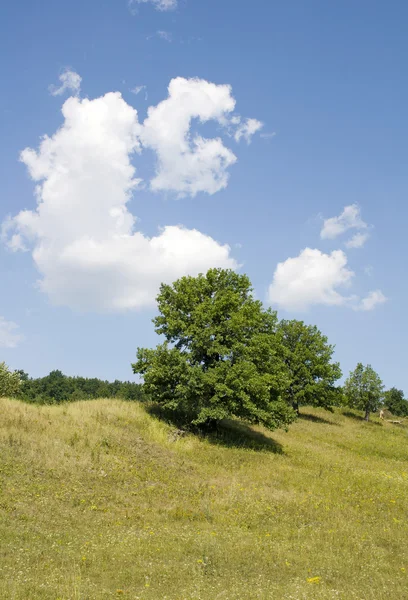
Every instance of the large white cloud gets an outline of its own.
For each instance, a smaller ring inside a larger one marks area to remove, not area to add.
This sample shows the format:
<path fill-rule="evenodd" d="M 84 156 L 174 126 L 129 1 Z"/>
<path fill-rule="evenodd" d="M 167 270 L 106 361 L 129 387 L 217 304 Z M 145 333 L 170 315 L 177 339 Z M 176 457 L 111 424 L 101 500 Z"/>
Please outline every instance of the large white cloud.
<path fill-rule="evenodd" d="M 7 321 L 4 317 L 0 316 L 0 348 L 15 348 L 18 344 L 24 337 L 18 332 L 18 326 L 15 322 Z"/>
<path fill-rule="evenodd" d="M 185 274 L 196 274 L 214 266 L 236 268 L 237 264 L 230 254 L 230 248 L 197 231 L 178 226 L 166 226 L 154 237 L 150 238 L 135 230 L 135 217 L 129 212 L 127 203 L 140 184 L 132 159 L 146 147 L 156 150 L 158 158 L 158 171 L 151 184 L 152 188 L 193 195 L 200 191 L 213 193 L 226 185 L 227 177 L 226 169 L 236 158 L 220 139 L 191 138 L 189 130 L 192 119 L 221 121 L 223 116 L 233 110 L 235 103 L 228 86 L 219 86 L 200 80 L 187 80 L 178 78 L 170 83 L 168 99 L 151 108 L 144 124 L 139 124 L 137 111 L 126 103 L 119 93 L 110 93 L 94 100 L 70 98 L 62 105 L 63 123 L 53 136 L 43 138 L 37 150 L 26 148 L 20 156 L 36 186 L 36 210 L 25 210 L 5 222 L 3 229 L 13 250 L 30 249 L 35 263 L 42 277 L 39 285 L 54 303 L 81 309 L 113 310 L 144 307 L 153 301 L 160 282 L 173 280 Z"/>
<path fill-rule="evenodd" d="M 141 135 L 143 145 L 156 151 L 158 158 L 156 177 L 151 182 L 152 190 L 170 190 L 181 195 L 189 194 L 193 196 L 202 191 L 212 194 L 226 187 L 228 180 L 228 168 L 237 161 L 232 151 L 225 146 L 220 138 L 206 139 L 197 134 L 191 135 L 190 130 L 193 119 L 197 119 L 202 123 L 213 120 L 223 125 L 227 122 L 228 116 L 235 108 L 235 102 L 229 85 L 218 85 L 199 79 L 186 79 L 179 77 L 171 81 L 168 91 L 168 98 L 154 107 L 150 107 Z"/>
<path fill-rule="evenodd" d="M 362 219 L 360 209 L 356 203 L 345 207 L 342 213 L 338 216 L 326 219 L 323 224 L 320 235 L 322 239 L 333 239 L 352 229 L 360 231 L 345 243 L 348 248 L 359 248 L 363 246 L 369 237 L 368 228 L 368 224 Z"/>
<path fill-rule="evenodd" d="M 363 300 L 354 295 L 343 295 L 338 289 L 349 289 L 355 273 L 347 267 L 347 258 L 344 252 L 340 250 L 335 250 L 330 254 L 326 254 L 317 249 L 306 248 L 296 257 L 288 259 L 277 266 L 268 294 L 269 301 L 276 306 L 291 311 L 304 311 L 314 305 L 347 306 L 356 310 L 370 310 L 379 304 L 385 301 L 385 297 L 380 291 L 372 292 Z"/>

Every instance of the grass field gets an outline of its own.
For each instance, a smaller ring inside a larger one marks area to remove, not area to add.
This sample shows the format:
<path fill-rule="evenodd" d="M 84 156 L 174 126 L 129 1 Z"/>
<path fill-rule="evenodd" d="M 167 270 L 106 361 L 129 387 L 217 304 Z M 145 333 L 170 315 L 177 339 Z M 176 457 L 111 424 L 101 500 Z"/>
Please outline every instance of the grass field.
<path fill-rule="evenodd" d="M 0 403 L 0 597 L 9 600 L 85 600 L 117 598 L 152 600 L 236 600 L 265 599 L 288 600 L 315 599 L 408 600 L 408 429 L 388 424 L 364 423 L 355 415 L 304 408 L 300 420 L 285 433 L 229 424 L 214 438 L 177 437 L 172 427 L 148 415 L 140 404 L 109 400 L 90 401 L 53 407 L 38 407 L 4 399 Z"/>

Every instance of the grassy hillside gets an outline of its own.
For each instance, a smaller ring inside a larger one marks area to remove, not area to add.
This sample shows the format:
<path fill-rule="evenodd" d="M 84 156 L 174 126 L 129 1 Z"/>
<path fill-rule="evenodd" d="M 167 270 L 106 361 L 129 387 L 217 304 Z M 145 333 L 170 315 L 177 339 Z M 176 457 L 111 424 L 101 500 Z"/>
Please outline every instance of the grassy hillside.
<path fill-rule="evenodd" d="M 212 439 L 177 438 L 173 428 L 150 417 L 140 405 L 106 399 L 54 407 L 37 407 L 3 399 L 0 403 L 0 597 L 9 600 L 56 600 L 124 598 L 150 600 L 345 599 L 408 599 L 408 429 L 377 422 L 367 424 L 352 416 L 308 409 L 288 433 L 231 427 Z"/>

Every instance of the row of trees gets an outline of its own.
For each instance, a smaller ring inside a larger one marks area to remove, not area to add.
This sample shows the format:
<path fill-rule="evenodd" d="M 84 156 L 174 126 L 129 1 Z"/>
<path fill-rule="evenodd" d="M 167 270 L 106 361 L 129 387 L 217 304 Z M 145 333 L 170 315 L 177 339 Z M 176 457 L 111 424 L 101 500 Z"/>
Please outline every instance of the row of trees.
<path fill-rule="evenodd" d="M 271 429 L 288 426 L 296 417 L 301 404 L 326 407 L 343 404 L 365 410 L 367 419 L 383 400 L 383 388 L 381 380 L 371 367 L 358 366 L 343 388 L 335 384 L 342 375 L 339 364 L 332 360 L 334 348 L 317 328 L 295 320 L 278 320 L 276 313 L 263 307 L 262 303 L 254 298 L 250 281 L 246 275 L 240 275 L 230 270 L 213 269 L 197 277 L 183 277 L 172 285 L 162 285 L 157 299 L 159 315 L 153 320 L 156 332 L 166 340 L 155 349 L 139 348 L 133 370 L 143 376 L 146 394 L 165 409 L 184 419 L 186 423 L 203 426 L 234 415 L 254 423 L 260 423 Z"/>
<path fill-rule="evenodd" d="M 122 382 L 117 380 L 113 382 L 104 381 L 96 378 L 72 377 L 66 376 L 60 370 L 55 370 L 45 377 L 41 378 L 31 378 L 23 371 L 11 372 L 4 363 L 0 363 L 0 396 L 16 396 L 26 401 L 41 404 L 58 404 L 63 402 L 104 397 L 116 397 L 128 400 L 144 400 L 142 385 L 132 382 Z"/>

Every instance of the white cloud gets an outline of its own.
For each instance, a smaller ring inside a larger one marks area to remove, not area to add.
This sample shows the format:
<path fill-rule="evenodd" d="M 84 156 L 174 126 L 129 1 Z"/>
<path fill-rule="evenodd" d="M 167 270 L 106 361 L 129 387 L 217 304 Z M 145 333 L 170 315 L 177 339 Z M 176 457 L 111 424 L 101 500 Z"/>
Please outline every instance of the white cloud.
<path fill-rule="evenodd" d="M 170 42 L 168 43 L 172 42 L 172 34 L 169 32 L 162 30 L 158 30 L 156 33 L 156 35 L 165 41 Z"/>
<path fill-rule="evenodd" d="M 176 8 L 178 4 L 178 0 L 129 0 L 128 4 L 131 11 L 135 10 L 134 9 L 135 5 L 149 2 L 154 5 L 157 10 L 164 11 L 172 10 Z"/>
<path fill-rule="evenodd" d="M 134 94 L 137 95 L 145 89 L 146 89 L 146 86 L 144 85 L 139 85 L 141 86 L 136 86 L 130 91 Z"/>
<path fill-rule="evenodd" d="M 360 305 L 356 307 L 358 310 L 369 311 L 373 310 L 376 306 L 385 303 L 387 299 L 381 290 L 376 290 L 369 293 L 366 298 L 362 299 Z"/>
<path fill-rule="evenodd" d="M 289 258 L 278 265 L 275 271 L 272 283 L 269 288 L 268 298 L 271 303 L 283 309 L 295 311 L 305 311 L 314 305 L 344 306 L 357 310 L 368 311 L 387 300 L 380 290 L 370 292 L 367 297 L 362 299 L 355 295 L 346 296 L 339 292 L 338 288 L 349 288 L 355 275 L 347 266 L 347 258 L 343 250 L 335 250 L 330 254 L 326 254 L 317 249 L 306 248 L 296 258 Z"/>
<path fill-rule="evenodd" d="M 263 127 L 263 123 L 256 119 L 252 118 L 249 118 L 239 124 L 234 135 L 235 141 L 239 142 L 243 137 L 247 142 L 249 144 L 253 135 L 259 131 Z"/>
<path fill-rule="evenodd" d="M 18 344 L 23 338 L 23 336 L 17 332 L 19 326 L 13 322 L 6 321 L 4 317 L 0 316 L 0 348 L 15 348 Z"/>
<path fill-rule="evenodd" d="M 54 96 L 58 96 L 62 94 L 67 91 L 71 92 L 75 95 L 79 95 L 82 79 L 80 75 L 74 71 L 67 68 L 62 73 L 59 77 L 61 84 L 59 87 L 50 84 L 49 89 L 50 93 Z"/>
<path fill-rule="evenodd" d="M 205 139 L 199 136 L 192 137 L 189 131 L 192 118 L 197 118 L 201 121 L 216 120 L 235 107 L 229 86 L 219 86 L 200 80 L 187 80 L 179 78 L 170 82 L 168 99 L 149 109 L 148 117 L 143 125 L 139 123 L 137 111 L 126 103 L 118 92 L 92 100 L 70 97 L 62 107 L 64 122 L 52 137 L 44 136 L 37 151 L 28 147 L 20 155 L 36 185 L 36 210 L 23 210 L 7 223 L 5 227 L 12 249 L 30 248 L 35 264 L 41 275 L 40 289 L 47 294 L 53 303 L 83 310 L 110 310 L 135 309 L 151 304 L 162 281 L 170 282 L 185 274 L 196 274 L 214 266 L 236 269 L 237 264 L 230 254 L 230 248 L 195 230 L 188 230 L 181 226 L 166 226 L 154 237 L 150 238 L 135 230 L 136 217 L 128 211 L 127 203 L 140 184 L 132 159 L 146 147 L 154 149 L 159 159 L 157 174 L 152 183 L 152 188 L 194 195 L 201 190 L 211 194 L 227 184 L 227 167 L 235 161 L 235 156 L 218 139 Z"/>
<path fill-rule="evenodd" d="M 275 271 L 272 283 L 269 288 L 269 301 L 283 309 L 305 311 L 313 304 L 336 305 L 341 305 L 349 301 L 337 291 L 338 287 L 349 286 L 354 274 L 347 266 L 347 256 L 340 250 L 334 251 L 330 254 L 325 254 L 317 249 L 306 248 L 296 258 L 288 258 L 285 262 L 279 263 Z"/>
<path fill-rule="evenodd" d="M 345 207 L 343 211 L 339 216 L 330 218 L 325 220 L 320 235 L 322 239 L 333 239 L 351 229 L 356 229 L 360 231 L 366 230 L 363 233 L 359 233 L 355 235 L 346 243 L 346 247 L 351 248 L 358 248 L 362 247 L 369 237 L 367 230 L 368 226 L 361 217 L 360 209 L 356 203 Z"/>
<path fill-rule="evenodd" d="M 276 132 L 267 132 L 265 133 L 261 133 L 260 136 L 261 138 L 266 139 L 271 139 L 275 137 L 277 135 Z"/>
<path fill-rule="evenodd" d="M 220 138 L 206 139 L 197 134 L 192 135 L 190 131 L 193 118 L 202 123 L 213 120 L 223 125 L 236 105 L 229 85 L 218 85 L 199 79 L 186 79 L 179 77 L 170 81 L 168 98 L 154 107 L 150 107 L 141 134 L 142 144 L 156 151 L 158 158 L 156 174 L 151 183 L 151 190 L 167 190 L 175 192 L 182 196 L 187 194 L 194 196 L 200 192 L 214 193 L 226 187 L 228 182 L 227 169 L 236 162 L 236 156 L 225 146 Z"/>
<path fill-rule="evenodd" d="M 357 233 L 349 240 L 344 245 L 348 248 L 359 248 L 363 247 L 365 243 L 368 239 L 370 234 L 366 233 Z"/>

